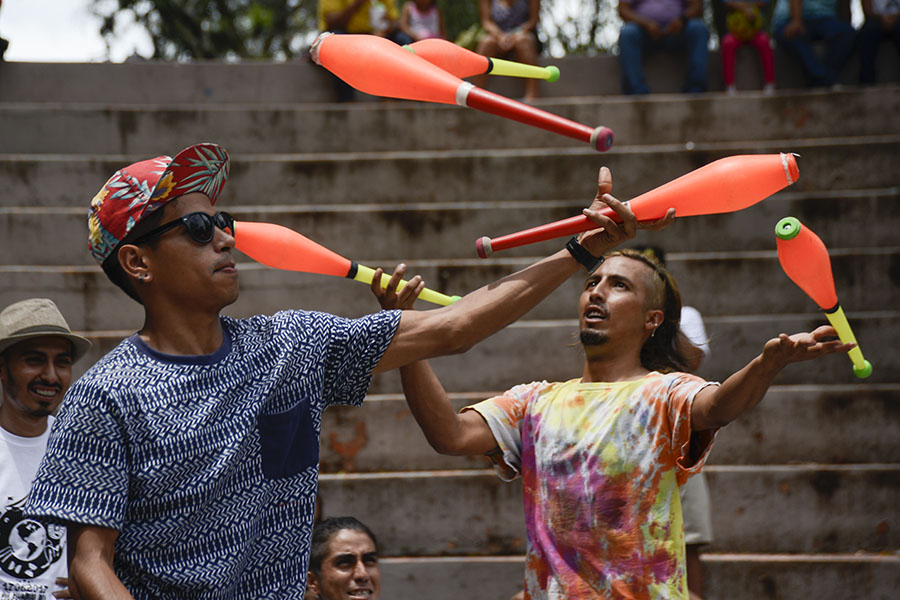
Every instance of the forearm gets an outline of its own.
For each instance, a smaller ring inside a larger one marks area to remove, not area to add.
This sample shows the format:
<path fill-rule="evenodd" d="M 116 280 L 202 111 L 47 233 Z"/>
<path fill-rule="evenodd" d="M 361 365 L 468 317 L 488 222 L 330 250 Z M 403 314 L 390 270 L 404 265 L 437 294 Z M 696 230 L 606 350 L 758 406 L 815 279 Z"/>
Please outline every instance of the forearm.
<path fill-rule="evenodd" d="M 618 5 L 618 12 L 623 21 L 636 23 L 641 26 L 647 28 L 651 22 L 639 14 L 628 4 L 621 2 Z"/>
<path fill-rule="evenodd" d="M 103 600 L 109 599 L 116 600 L 133 600 L 132 596 L 115 574 L 110 564 L 102 559 L 81 557 L 75 556 L 69 566 L 69 585 L 74 597 L 83 600 L 90 600 L 94 599 Z"/>
<path fill-rule="evenodd" d="M 718 387 L 706 388 L 699 393 L 692 413 L 693 429 L 697 431 L 725 426 L 757 405 L 764 397 L 774 378 L 784 366 L 760 354 L 742 369 L 732 375 Z"/>
<path fill-rule="evenodd" d="M 794 21 L 802 21 L 803 15 L 803 0 L 790 0 L 790 9 L 791 19 Z"/>
<path fill-rule="evenodd" d="M 118 532 L 108 528 L 70 523 L 67 528 L 68 570 L 69 587 L 74 597 L 84 600 L 133 600 L 132 596 L 115 574 L 113 567 L 114 547 Z"/>
<path fill-rule="evenodd" d="M 581 268 L 567 250 L 562 250 L 520 271 L 472 292 L 450 306 L 425 312 L 404 311 L 397 331 L 393 340 L 377 366 L 377 372 L 402 366 L 418 360 L 463 352 L 521 317 Z"/>
<path fill-rule="evenodd" d="M 460 455 L 484 454 L 497 445 L 486 425 L 479 417 L 482 427 L 468 414 L 461 415 L 455 412 L 443 387 L 430 366 L 426 361 L 418 361 L 405 366 L 400 369 L 402 385 L 410 411 L 432 447 L 441 454 Z"/>

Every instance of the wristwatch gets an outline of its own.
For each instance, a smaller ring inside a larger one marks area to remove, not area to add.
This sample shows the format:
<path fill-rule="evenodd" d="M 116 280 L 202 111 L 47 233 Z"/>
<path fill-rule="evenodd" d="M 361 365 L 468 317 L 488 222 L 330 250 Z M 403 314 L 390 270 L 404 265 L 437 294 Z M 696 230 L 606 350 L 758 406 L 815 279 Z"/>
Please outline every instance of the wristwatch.
<path fill-rule="evenodd" d="M 587 269 L 588 273 L 591 273 L 604 262 L 604 257 L 595 257 L 584 248 L 579 242 L 577 237 L 573 236 L 566 244 L 566 248 L 573 258 Z"/>

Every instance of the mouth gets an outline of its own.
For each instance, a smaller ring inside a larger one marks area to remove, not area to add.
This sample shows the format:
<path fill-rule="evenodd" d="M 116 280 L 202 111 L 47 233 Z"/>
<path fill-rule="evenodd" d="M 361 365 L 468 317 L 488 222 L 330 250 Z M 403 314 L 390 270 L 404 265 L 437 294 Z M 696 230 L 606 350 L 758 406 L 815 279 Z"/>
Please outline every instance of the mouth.
<path fill-rule="evenodd" d="M 61 386 L 55 385 L 47 385 L 33 384 L 28 387 L 30 392 L 37 396 L 47 400 L 53 400 L 60 394 L 62 390 Z"/>
<path fill-rule="evenodd" d="M 347 592 L 347 598 L 370 598 L 374 595 L 374 590 L 370 589 L 359 589 L 357 590 L 352 590 Z"/>
<path fill-rule="evenodd" d="M 237 273 L 236 263 L 232 260 L 228 260 L 217 266 L 214 270 L 214 272 Z"/>
<path fill-rule="evenodd" d="M 590 324 L 605 321 L 609 316 L 608 311 L 603 307 L 595 305 L 589 305 L 584 312 L 584 320 L 586 324 Z"/>

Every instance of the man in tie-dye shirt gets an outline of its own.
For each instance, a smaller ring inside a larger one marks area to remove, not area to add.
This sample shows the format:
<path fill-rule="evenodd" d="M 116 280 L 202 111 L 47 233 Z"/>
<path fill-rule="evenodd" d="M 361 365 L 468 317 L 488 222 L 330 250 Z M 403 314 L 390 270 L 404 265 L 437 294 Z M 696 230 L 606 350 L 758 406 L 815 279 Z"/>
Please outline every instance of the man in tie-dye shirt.
<path fill-rule="evenodd" d="M 666 270 L 653 259 L 628 250 L 609 253 L 587 280 L 580 298 L 580 330 L 585 359 L 582 378 L 560 383 L 537 382 L 518 386 L 455 414 L 443 389 L 426 362 L 418 362 L 401 369 L 404 390 L 412 411 L 433 447 L 441 453 L 462 455 L 486 453 L 493 459 L 502 478 L 522 477 L 526 525 L 528 536 L 525 581 L 527 598 L 686 599 L 685 548 L 678 487 L 702 468 L 718 429 L 759 403 L 775 375 L 787 364 L 852 348 L 837 341 L 825 341 L 837 335 L 831 326 L 767 341 L 761 354 L 719 386 L 684 372 L 698 351 L 679 330 L 681 302 L 676 285 Z M 374 290 L 384 307 L 410 306 L 413 294 L 388 287 L 386 291 Z"/>

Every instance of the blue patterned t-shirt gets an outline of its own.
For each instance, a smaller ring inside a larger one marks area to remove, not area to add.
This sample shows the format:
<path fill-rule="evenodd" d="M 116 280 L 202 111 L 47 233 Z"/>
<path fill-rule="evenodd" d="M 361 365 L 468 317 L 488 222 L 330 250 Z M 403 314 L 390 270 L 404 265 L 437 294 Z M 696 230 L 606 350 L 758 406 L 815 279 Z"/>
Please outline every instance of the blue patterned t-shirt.
<path fill-rule="evenodd" d="M 219 350 L 208 356 L 172 356 L 153 351 L 136 335 L 122 342 L 69 388 L 51 435 L 47 453 L 36 477 L 26 510 L 29 514 L 118 529 L 114 565 L 117 575 L 136 598 L 231 598 L 288 600 L 302 598 L 305 587 L 318 473 L 318 453 L 322 411 L 333 403 L 361 405 L 373 370 L 392 339 L 400 319 L 399 311 L 385 311 L 354 320 L 316 312 L 290 311 L 242 320 L 221 317 L 226 339 Z"/>

